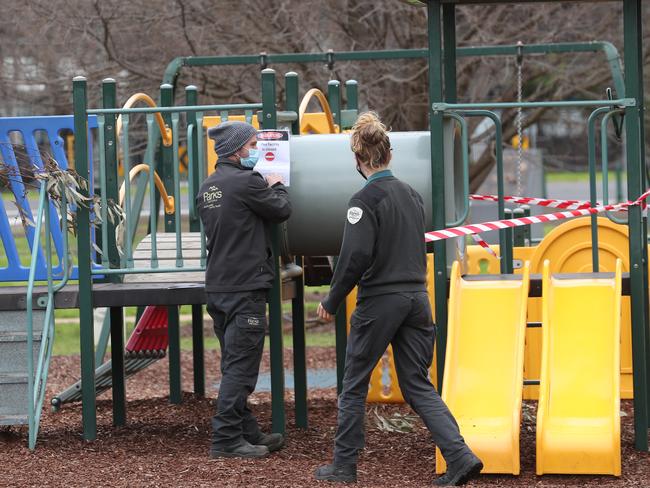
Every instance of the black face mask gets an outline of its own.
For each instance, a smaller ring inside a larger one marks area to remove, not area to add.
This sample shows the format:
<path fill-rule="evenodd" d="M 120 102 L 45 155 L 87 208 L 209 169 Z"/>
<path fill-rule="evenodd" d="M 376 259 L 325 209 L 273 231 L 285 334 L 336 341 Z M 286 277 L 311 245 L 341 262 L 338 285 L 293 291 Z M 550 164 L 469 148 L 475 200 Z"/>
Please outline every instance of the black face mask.
<path fill-rule="evenodd" d="M 359 164 L 357 162 L 356 168 L 357 172 L 365 179 L 363 180 L 367 180 L 367 176 L 364 175 L 360 168 Z"/>

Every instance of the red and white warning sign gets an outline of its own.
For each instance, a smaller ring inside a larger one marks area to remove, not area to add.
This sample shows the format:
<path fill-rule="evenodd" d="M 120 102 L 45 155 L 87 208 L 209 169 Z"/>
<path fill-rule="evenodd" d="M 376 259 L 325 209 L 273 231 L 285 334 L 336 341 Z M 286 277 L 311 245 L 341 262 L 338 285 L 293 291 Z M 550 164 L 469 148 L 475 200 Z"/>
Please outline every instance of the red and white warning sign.
<path fill-rule="evenodd" d="M 261 157 L 254 169 L 264 175 L 275 174 L 281 176 L 286 187 L 290 185 L 290 152 L 289 148 L 290 140 L 290 133 L 286 130 L 262 130 L 257 133 L 257 147 Z"/>

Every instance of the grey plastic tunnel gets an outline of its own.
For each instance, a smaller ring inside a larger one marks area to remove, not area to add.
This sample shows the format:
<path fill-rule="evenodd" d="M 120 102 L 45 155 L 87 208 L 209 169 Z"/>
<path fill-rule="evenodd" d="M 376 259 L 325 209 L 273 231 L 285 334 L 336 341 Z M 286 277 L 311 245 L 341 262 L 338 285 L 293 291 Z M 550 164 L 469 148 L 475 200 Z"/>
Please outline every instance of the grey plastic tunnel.
<path fill-rule="evenodd" d="M 316 135 L 293 136 L 290 143 L 291 161 L 291 178 L 289 192 L 293 209 L 292 215 L 285 228 L 283 248 L 291 254 L 317 256 L 336 256 L 340 250 L 348 203 L 351 196 L 362 188 L 365 182 L 357 172 L 348 134 Z M 422 195 L 426 205 L 427 230 L 432 230 L 430 139 L 430 132 L 391 132 L 390 136 L 393 153 L 391 168 L 396 176 L 409 184 Z M 465 205 L 462 187 L 463 169 L 458 136 L 455 132 L 453 120 L 445 120 L 444 133 L 445 147 L 446 213 L 447 223 L 456 220 L 462 213 Z M 452 258 L 457 254 L 457 243 L 449 242 L 448 255 Z M 463 239 L 452 239 L 461 243 Z"/>

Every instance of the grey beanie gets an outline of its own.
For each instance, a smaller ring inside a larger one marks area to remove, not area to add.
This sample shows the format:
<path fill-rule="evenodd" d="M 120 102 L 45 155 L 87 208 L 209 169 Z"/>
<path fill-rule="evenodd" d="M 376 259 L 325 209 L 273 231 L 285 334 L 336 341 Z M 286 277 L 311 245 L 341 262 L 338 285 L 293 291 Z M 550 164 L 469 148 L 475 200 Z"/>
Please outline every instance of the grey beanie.
<path fill-rule="evenodd" d="M 256 135 L 257 131 L 253 126 L 247 123 L 238 121 L 227 121 L 208 129 L 208 137 L 215 141 L 214 149 L 219 158 L 224 158 L 233 154 L 245 145 L 245 144 L 252 136 Z"/>

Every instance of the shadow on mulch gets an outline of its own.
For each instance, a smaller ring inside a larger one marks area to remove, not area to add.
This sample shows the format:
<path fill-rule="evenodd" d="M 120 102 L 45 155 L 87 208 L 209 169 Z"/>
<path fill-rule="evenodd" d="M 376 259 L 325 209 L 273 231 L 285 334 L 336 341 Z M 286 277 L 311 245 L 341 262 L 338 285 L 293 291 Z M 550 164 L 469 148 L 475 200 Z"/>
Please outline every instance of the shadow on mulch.
<path fill-rule="evenodd" d="M 156 375 L 157 388 L 152 388 L 151 377 L 144 374 L 129 381 L 128 426 L 116 428 L 112 426 L 111 399 L 99 399 L 98 404 L 98 430 L 96 442 L 84 442 L 81 437 L 81 409 L 79 404 L 65 405 L 59 413 L 44 412 L 36 452 L 30 452 L 26 446 L 26 428 L 0 430 L 0 486 L 124 486 L 289 487 L 332 486 L 313 481 L 313 471 L 318 465 L 331 459 L 333 438 L 336 425 L 336 399 L 334 390 L 309 390 L 309 429 L 294 428 L 292 392 L 287 395 L 287 443 L 283 450 L 263 460 L 210 460 L 208 456 L 210 427 L 210 418 L 214 410 L 213 400 L 184 393 L 182 405 L 170 405 L 165 395 L 166 381 L 164 363 L 147 373 Z M 385 417 L 411 413 L 405 405 L 368 406 L 367 445 L 359 462 L 359 487 L 429 487 L 435 476 L 435 449 L 425 428 L 418 421 L 410 433 L 387 433 L 377 427 L 372 409 Z M 521 476 L 486 475 L 466 486 L 571 487 L 595 486 L 610 487 L 650 487 L 650 455 L 633 450 L 632 402 L 624 401 L 622 407 L 626 414 L 622 419 L 622 445 L 623 475 L 620 479 L 608 476 L 535 476 L 535 402 L 525 402 L 521 429 Z M 256 393 L 251 398 L 251 407 L 265 430 L 270 430 L 271 413 L 270 393 Z M 75 361 L 59 360 L 54 381 L 47 389 L 54 391 L 78 371 Z M 191 373 L 187 365 L 182 372 L 190 386 Z M 323 364 L 331 360 L 323 357 Z"/>

